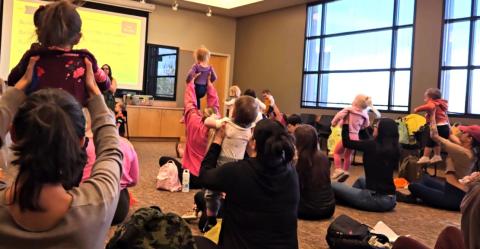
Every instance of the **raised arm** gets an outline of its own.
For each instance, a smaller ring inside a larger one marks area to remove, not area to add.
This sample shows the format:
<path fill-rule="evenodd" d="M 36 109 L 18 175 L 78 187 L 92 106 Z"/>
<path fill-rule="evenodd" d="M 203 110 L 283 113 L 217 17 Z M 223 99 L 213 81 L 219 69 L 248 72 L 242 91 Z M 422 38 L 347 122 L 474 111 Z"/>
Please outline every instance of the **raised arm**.
<path fill-rule="evenodd" d="M 332 120 L 331 123 L 332 126 L 337 126 L 340 121 L 344 120 L 347 115 L 348 115 L 349 111 L 345 108 L 343 109 L 336 114 Z"/>
<path fill-rule="evenodd" d="M 374 149 L 375 145 L 373 141 L 371 140 L 363 140 L 365 141 L 359 140 L 360 141 L 351 140 L 349 134 L 349 125 L 345 123 L 342 127 L 342 140 L 344 147 L 351 149 L 363 151 L 367 151 L 373 149 Z"/>
<path fill-rule="evenodd" d="M 187 84 L 191 82 L 193 79 L 194 81 L 196 74 L 197 76 L 198 71 L 196 65 L 197 64 L 193 64 L 191 69 L 189 71 L 187 75 L 186 82 Z"/>
<path fill-rule="evenodd" d="M 414 113 L 422 112 L 423 111 L 430 112 L 434 110 L 435 109 L 435 105 L 434 104 L 429 102 L 414 109 Z"/>
<path fill-rule="evenodd" d="M 232 167 L 227 164 L 221 167 L 217 168 L 217 161 L 221 151 L 221 145 L 223 141 L 225 134 L 225 127 L 223 126 L 222 128 L 218 129 L 215 135 L 213 142 L 210 147 L 202 162 L 199 175 L 199 179 L 201 182 L 203 187 L 214 190 L 227 191 L 229 186 L 231 186 L 230 172 L 232 172 Z"/>
<path fill-rule="evenodd" d="M 23 103 L 26 98 L 26 96 L 24 92 L 25 90 L 31 82 L 33 76 L 33 72 L 35 65 L 39 58 L 40 57 L 30 57 L 24 75 L 16 82 L 15 87 L 8 89 L 5 93 L 0 100 L 0 145 L 2 145 L 6 134 L 10 128 L 13 118 L 18 110 L 19 106 Z"/>
<path fill-rule="evenodd" d="M 207 118 L 206 118 L 204 122 L 205 126 L 209 128 L 219 129 L 222 125 L 222 124 L 228 120 L 229 120 L 228 118 L 216 119 L 216 118 L 212 116 Z"/>
<path fill-rule="evenodd" d="M 209 76 L 209 79 L 207 87 L 207 106 L 214 109 L 216 114 L 220 114 L 219 113 L 220 108 L 218 95 L 216 90 Z"/>

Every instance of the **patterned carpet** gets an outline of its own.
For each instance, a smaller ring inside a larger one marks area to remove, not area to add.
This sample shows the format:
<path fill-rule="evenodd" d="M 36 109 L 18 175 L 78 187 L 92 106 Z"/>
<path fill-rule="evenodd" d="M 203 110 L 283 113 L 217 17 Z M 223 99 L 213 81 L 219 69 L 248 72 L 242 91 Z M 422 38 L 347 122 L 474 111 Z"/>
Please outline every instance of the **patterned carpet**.
<path fill-rule="evenodd" d="M 437 237 L 440 232 L 446 225 L 460 226 L 460 213 L 444 211 L 422 206 L 399 203 L 393 212 L 385 213 L 376 213 L 360 211 L 342 206 L 337 206 L 334 217 L 344 214 L 348 215 L 368 225 L 373 226 L 381 220 L 393 229 L 397 234 L 404 235 L 410 235 L 429 246 L 433 248 Z M 139 158 L 140 166 L 140 180 L 138 185 L 130 190 L 136 200 L 136 203 L 131 211 L 141 207 L 156 205 L 161 207 L 163 211 L 182 214 L 191 210 L 193 205 L 193 199 L 194 191 L 187 193 L 171 193 L 163 191 L 157 191 L 155 188 L 155 181 L 158 169 L 158 160 L 160 156 L 175 156 L 174 143 L 170 142 L 133 142 Z M 319 249 L 328 248 L 325 239 L 326 231 L 329 224 L 333 219 L 322 221 L 305 221 L 299 220 L 298 225 L 298 234 L 299 244 L 301 249 Z M 351 177 L 347 182 L 351 184 L 355 179 L 363 173 L 363 168 L 356 166 L 351 169 Z M 15 169 L 11 166 L 6 172 L 7 179 L 11 180 L 15 173 Z M 200 234 L 195 223 L 190 226 L 195 234 Z M 114 229 L 113 227 L 108 236 L 113 235 Z"/>

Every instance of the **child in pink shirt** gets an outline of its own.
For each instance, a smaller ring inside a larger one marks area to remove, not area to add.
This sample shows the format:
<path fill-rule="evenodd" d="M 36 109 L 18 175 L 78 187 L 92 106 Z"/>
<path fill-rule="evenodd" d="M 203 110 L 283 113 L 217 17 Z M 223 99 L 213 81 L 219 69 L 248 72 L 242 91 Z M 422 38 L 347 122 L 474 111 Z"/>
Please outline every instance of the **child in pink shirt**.
<path fill-rule="evenodd" d="M 332 122 L 332 126 L 342 125 L 345 119 L 348 118 L 347 120 L 349 125 L 349 135 L 351 140 L 359 140 L 359 134 L 360 130 L 367 128 L 370 124 L 368 113 L 369 109 L 375 112 L 378 119 L 381 115 L 374 107 L 372 103 L 371 97 L 363 95 L 357 95 L 354 100 L 351 106 L 345 108 L 336 114 Z M 348 170 L 351 164 L 353 150 L 344 147 L 342 141 L 339 141 L 335 147 L 334 152 L 334 158 L 335 170 L 331 178 L 343 183 L 349 176 Z M 342 155 L 344 160 L 342 168 Z"/>

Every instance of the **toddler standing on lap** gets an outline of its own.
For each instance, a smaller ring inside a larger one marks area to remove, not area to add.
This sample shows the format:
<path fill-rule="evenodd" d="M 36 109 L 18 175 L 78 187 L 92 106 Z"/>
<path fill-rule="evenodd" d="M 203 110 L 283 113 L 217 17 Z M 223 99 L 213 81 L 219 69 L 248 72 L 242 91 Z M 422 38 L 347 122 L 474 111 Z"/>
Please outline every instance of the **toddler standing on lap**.
<path fill-rule="evenodd" d="M 441 98 L 442 94 L 440 90 L 436 88 L 430 88 L 426 90 L 424 96 L 424 100 L 426 103 L 414 109 L 415 114 L 416 113 L 424 111 L 426 112 L 426 119 L 429 124 L 430 117 L 433 111 L 435 111 L 435 117 L 439 134 L 442 138 L 448 139 L 450 135 L 450 128 L 449 119 L 447 114 L 448 108 L 448 101 Z M 441 150 L 440 146 L 432 140 L 429 136 L 423 155 L 418 162 L 420 164 L 432 163 L 436 163 L 442 161 L 440 154 Z M 430 160 L 430 155 L 433 149 L 434 155 Z"/>
<path fill-rule="evenodd" d="M 186 81 L 187 84 L 194 80 L 195 88 L 195 92 L 197 99 L 197 108 L 200 109 L 200 99 L 204 97 L 207 92 L 207 87 L 209 78 L 210 76 L 210 83 L 216 81 L 217 77 L 211 65 L 209 65 L 210 52 L 206 47 L 201 47 L 194 52 L 194 56 L 196 60 L 196 62 L 189 71 Z"/>

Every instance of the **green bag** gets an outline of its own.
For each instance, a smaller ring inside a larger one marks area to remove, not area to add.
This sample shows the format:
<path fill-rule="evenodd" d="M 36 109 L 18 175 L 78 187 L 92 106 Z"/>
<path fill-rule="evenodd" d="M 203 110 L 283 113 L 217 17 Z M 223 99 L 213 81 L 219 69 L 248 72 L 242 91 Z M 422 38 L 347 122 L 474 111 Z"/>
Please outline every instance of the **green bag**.
<path fill-rule="evenodd" d="M 333 154 L 333 152 L 338 142 L 340 142 L 342 139 L 342 130 L 341 126 L 332 126 L 331 129 L 331 133 L 327 141 L 327 146 L 329 153 L 329 154 Z"/>
<path fill-rule="evenodd" d="M 192 249 L 197 249 L 192 233 L 187 223 L 178 215 L 171 213 L 163 214 L 159 207 L 154 206 L 146 208 L 140 208 L 132 215 L 128 221 L 116 230 L 114 235 L 107 244 L 106 249 Z"/>
<path fill-rule="evenodd" d="M 407 126 L 404 120 L 402 119 L 397 119 L 396 121 L 398 126 L 399 138 L 399 143 L 402 144 L 410 144 L 410 138 Z"/>

